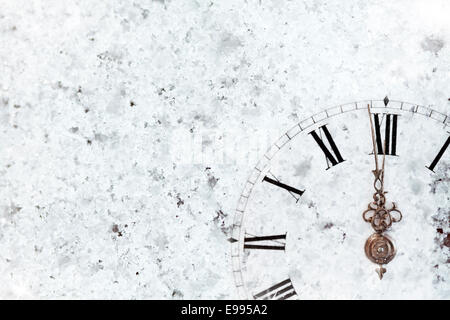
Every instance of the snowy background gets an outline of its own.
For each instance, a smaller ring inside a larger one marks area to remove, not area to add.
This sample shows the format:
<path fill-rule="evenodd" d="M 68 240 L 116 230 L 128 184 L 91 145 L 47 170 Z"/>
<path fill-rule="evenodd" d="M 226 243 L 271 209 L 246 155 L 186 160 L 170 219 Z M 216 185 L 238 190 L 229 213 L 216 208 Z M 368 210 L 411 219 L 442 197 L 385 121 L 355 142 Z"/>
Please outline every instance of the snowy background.
<path fill-rule="evenodd" d="M 0 298 L 93 298 L 220 299 L 237 297 L 231 270 L 229 233 L 236 204 L 247 176 L 267 146 L 298 121 L 329 106 L 356 100 L 385 97 L 428 105 L 441 112 L 449 114 L 450 46 L 450 2 L 446 0 L 350 1 L 217 0 L 143 1 L 38 1 L 0 0 Z"/>

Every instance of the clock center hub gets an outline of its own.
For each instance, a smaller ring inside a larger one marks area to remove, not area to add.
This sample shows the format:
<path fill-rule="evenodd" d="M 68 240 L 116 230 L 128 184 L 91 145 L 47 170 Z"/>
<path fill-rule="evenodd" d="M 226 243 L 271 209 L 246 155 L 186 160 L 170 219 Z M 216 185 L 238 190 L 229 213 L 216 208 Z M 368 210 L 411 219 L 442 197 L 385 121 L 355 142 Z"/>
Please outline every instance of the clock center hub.
<path fill-rule="evenodd" d="M 396 250 L 393 243 L 391 239 L 385 235 L 382 235 L 378 233 L 373 233 L 367 240 L 365 246 L 365 252 L 367 257 L 373 262 L 380 265 L 389 263 L 395 256 Z"/>

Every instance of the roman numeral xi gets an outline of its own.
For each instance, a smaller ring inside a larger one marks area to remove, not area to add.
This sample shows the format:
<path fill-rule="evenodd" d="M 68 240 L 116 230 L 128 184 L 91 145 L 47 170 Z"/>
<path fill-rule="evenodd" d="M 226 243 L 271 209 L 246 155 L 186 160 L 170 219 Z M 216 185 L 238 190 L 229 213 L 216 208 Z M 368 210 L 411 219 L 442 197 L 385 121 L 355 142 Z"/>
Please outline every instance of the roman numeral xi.
<path fill-rule="evenodd" d="M 329 163 L 331 163 L 331 166 L 334 166 L 344 161 L 345 161 L 342 157 L 329 131 L 325 125 L 318 128 L 318 130 L 310 132 L 311 135 L 325 155 L 327 162 L 328 170 L 330 167 Z M 323 140 L 319 136 L 316 131 L 319 131 L 319 135 L 322 131 L 323 132 L 327 140 L 331 150 L 326 146 Z"/>

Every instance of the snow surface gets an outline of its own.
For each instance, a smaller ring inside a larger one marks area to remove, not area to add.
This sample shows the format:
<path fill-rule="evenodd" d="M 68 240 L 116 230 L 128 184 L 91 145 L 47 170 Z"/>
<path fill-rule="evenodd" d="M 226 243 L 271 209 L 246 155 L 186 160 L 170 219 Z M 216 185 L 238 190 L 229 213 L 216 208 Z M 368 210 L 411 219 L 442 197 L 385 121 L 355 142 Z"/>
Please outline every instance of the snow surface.
<path fill-rule="evenodd" d="M 110 298 L 221 299 L 238 297 L 232 272 L 229 239 L 235 208 L 248 175 L 269 146 L 293 125 L 328 106 L 364 99 L 389 97 L 431 106 L 436 110 L 449 115 L 450 35 L 450 4 L 447 0 L 349 1 L 290 1 L 250 0 L 204 1 L 196 0 L 76 1 L 0 0 L 0 298 Z"/>

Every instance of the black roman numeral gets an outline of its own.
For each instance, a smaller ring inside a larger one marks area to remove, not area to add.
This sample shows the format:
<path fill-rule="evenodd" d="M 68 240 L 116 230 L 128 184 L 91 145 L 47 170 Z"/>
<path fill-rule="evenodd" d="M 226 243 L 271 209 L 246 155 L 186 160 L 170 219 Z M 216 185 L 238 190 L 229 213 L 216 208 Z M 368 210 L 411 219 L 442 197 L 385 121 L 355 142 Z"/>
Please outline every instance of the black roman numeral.
<path fill-rule="evenodd" d="M 375 132 L 376 136 L 377 154 L 396 155 L 397 141 L 397 129 L 398 115 L 394 114 L 386 114 L 382 116 L 381 121 L 380 120 L 379 114 L 373 114 L 374 118 Z M 385 130 L 384 137 L 386 149 L 386 153 L 384 152 L 383 141 L 381 133 L 381 126 L 384 119 Z"/>
<path fill-rule="evenodd" d="M 450 143 L 450 136 L 449 136 L 444 144 L 440 150 L 437 155 L 432 162 L 427 168 L 434 172 L 434 169 L 437 164 L 445 152 L 448 147 Z"/>
<path fill-rule="evenodd" d="M 285 250 L 285 244 L 286 234 L 282 234 L 284 235 L 261 236 L 253 236 L 247 237 L 247 235 L 244 239 L 244 249 L 254 249 L 277 250 Z M 264 243 L 276 243 L 274 244 L 250 244 L 255 242 Z M 281 241 L 276 241 L 276 240 L 280 240 Z"/>
<path fill-rule="evenodd" d="M 270 178 L 271 177 L 265 176 L 263 179 L 263 181 L 270 183 L 278 187 L 282 188 L 286 190 L 298 201 L 300 196 L 306 191 L 304 190 L 300 190 L 285 184 L 278 181 L 278 180 Z M 299 196 L 295 196 L 295 194 L 297 195 Z"/>
<path fill-rule="evenodd" d="M 331 161 L 331 165 L 334 166 L 341 162 L 345 161 L 342 157 L 331 135 L 326 126 L 327 125 L 324 125 L 319 128 L 319 134 L 322 130 L 332 150 L 332 152 L 327 148 L 323 141 L 315 131 L 310 132 L 310 133 L 316 142 L 324 153 L 326 157 L 328 169 L 330 168 L 329 162 L 330 163 Z M 334 155 L 332 153 L 333 151 Z"/>
<path fill-rule="evenodd" d="M 293 296 L 296 295 L 295 289 L 294 288 L 290 279 L 289 278 L 279 283 L 274 285 L 267 289 L 262 291 L 254 296 L 255 299 L 260 299 L 267 300 L 271 299 L 282 300 L 288 299 L 288 298 Z"/>

